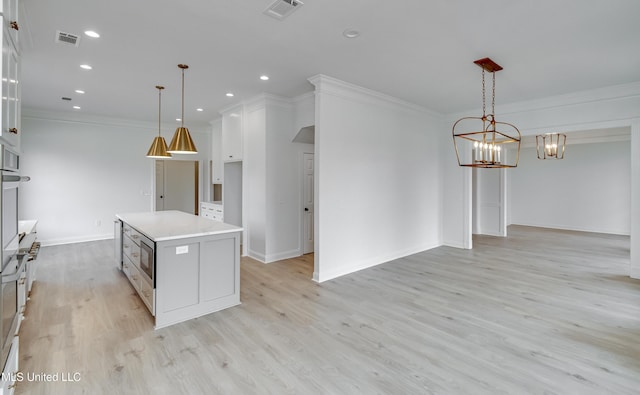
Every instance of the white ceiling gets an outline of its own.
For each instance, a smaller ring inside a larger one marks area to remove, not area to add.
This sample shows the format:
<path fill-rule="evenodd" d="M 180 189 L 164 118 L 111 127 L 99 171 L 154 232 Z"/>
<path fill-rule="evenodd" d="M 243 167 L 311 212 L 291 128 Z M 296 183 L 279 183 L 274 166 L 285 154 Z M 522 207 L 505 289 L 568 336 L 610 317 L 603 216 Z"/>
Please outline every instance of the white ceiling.
<path fill-rule="evenodd" d="M 294 98 L 313 89 L 307 78 L 321 73 L 401 98 L 441 113 L 452 113 L 480 107 L 480 70 L 472 61 L 488 56 L 505 68 L 497 74 L 497 105 L 640 81 L 640 0 L 548 0 L 526 1 L 500 0 L 414 0 L 400 1 L 366 0 L 304 0 L 304 5 L 282 22 L 262 13 L 274 0 L 137 0 L 133 1 L 43 0 L 21 0 L 22 80 L 23 108 L 72 112 L 71 105 L 80 105 L 82 113 L 136 120 L 157 121 L 157 84 L 163 85 L 163 121 L 174 123 L 180 112 L 180 71 L 176 64 L 186 63 L 185 124 L 207 122 L 217 117 L 219 110 L 263 92 Z M 55 43 L 56 30 L 82 35 L 79 47 Z M 347 40 L 342 33 L 347 28 L 359 29 L 361 37 Z M 102 34 L 100 39 L 90 39 L 81 33 L 89 28 Z M 80 63 L 89 63 L 95 68 L 89 72 L 79 68 Z M 262 73 L 271 76 L 266 83 L 257 79 Z M 75 88 L 87 91 L 83 96 L 74 93 Z M 60 100 L 63 95 L 74 99 L 71 103 Z M 232 99 L 225 96 L 228 91 L 236 93 Z"/>

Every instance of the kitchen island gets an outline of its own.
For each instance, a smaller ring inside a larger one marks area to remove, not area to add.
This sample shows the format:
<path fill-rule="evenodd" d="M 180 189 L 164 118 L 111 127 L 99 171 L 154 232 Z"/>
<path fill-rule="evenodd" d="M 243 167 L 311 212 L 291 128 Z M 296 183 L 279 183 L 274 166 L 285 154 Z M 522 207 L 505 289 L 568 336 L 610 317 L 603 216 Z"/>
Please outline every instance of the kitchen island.
<path fill-rule="evenodd" d="M 242 228 L 178 211 L 159 211 L 152 212 L 116 214 L 116 261 L 131 283 L 155 319 L 155 330 L 240 304 L 240 235 Z"/>

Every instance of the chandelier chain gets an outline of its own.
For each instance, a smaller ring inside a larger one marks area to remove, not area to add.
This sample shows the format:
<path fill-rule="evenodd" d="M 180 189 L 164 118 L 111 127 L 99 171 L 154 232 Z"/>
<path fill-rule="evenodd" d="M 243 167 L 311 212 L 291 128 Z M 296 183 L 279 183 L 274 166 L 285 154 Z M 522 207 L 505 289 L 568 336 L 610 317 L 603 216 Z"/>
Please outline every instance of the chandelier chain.
<path fill-rule="evenodd" d="M 492 72 L 493 79 L 492 84 L 492 115 L 496 116 L 495 115 L 495 80 L 496 82 L 495 76 L 495 72 Z"/>
<path fill-rule="evenodd" d="M 483 118 L 485 117 L 486 113 L 486 107 L 485 100 L 486 102 L 485 95 L 485 71 L 483 67 L 482 70 L 482 108 Z"/>

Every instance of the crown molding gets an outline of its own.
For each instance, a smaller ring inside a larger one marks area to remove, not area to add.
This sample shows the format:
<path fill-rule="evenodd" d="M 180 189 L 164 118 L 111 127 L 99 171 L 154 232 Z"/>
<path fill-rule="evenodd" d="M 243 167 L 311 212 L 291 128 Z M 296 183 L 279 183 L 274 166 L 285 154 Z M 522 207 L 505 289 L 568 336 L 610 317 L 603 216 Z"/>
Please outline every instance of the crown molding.
<path fill-rule="evenodd" d="M 34 119 L 55 122 L 82 124 L 88 124 L 104 126 L 150 130 L 157 130 L 158 125 L 157 122 L 133 120 L 127 119 L 114 118 L 77 113 L 57 112 L 31 109 L 22 107 L 21 112 L 22 119 Z M 197 133 L 201 133 L 201 131 L 209 127 L 207 123 L 195 123 L 190 125 L 190 129 L 194 130 Z M 178 126 L 177 121 L 174 125 Z"/>
<path fill-rule="evenodd" d="M 367 104 L 375 104 L 383 103 L 388 106 L 401 110 L 416 113 L 426 114 L 431 116 L 440 118 L 443 115 L 434 111 L 380 92 L 366 88 L 325 75 L 319 74 L 308 79 L 316 88 L 315 92 L 320 93 L 327 94 L 349 100 L 356 101 Z"/>

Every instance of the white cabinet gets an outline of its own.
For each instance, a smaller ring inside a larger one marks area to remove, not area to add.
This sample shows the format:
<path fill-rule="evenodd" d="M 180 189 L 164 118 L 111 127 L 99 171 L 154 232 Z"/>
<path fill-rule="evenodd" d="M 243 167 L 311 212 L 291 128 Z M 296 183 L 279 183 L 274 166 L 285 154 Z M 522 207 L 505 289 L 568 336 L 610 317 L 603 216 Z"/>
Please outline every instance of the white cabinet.
<path fill-rule="evenodd" d="M 18 337 L 14 337 L 4 369 L 2 374 L 2 378 L 0 390 L 0 395 L 13 394 L 15 389 L 16 381 L 24 376 L 21 377 L 22 373 L 18 373 L 19 356 L 19 341 Z"/>
<path fill-rule="evenodd" d="M 19 57 L 18 52 L 12 37 L 13 29 L 6 27 L 6 17 L 1 17 L 5 26 L 0 32 L 2 36 L 2 114 L 2 119 L 0 133 L 0 137 L 14 147 L 19 149 L 20 115 Z"/>
<path fill-rule="evenodd" d="M 39 252 L 40 244 L 37 240 L 37 220 L 23 220 L 18 222 L 18 233 L 24 235 L 19 244 L 19 248 L 20 252 L 28 255 L 24 258 L 27 259 L 25 272 L 26 276 L 26 297 L 28 298 L 34 282 L 36 278 L 37 256 Z"/>
<path fill-rule="evenodd" d="M 2 8 L 0 11 L 4 17 L 3 24 L 4 28 L 11 39 L 15 47 L 19 49 L 19 45 L 18 40 L 19 38 L 18 33 L 20 27 L 18 21 L 19 16 L 18 13 L 19 12 L 18 5 L 18 0 L 2 0 Z"/>
<path fill-rule="evenodd" d="M 212 183 L 217 184 L 223 184 L 223 174 L 222 143 L 222 133 L 221 122 L 219 122 L 213 126 L 212 131 L 212 172 Z"/>
<path fill-rule="evenodd" d="M 243 145 L 243 132 L 242 128 L 243 112 L 242 106 L 238 106 L 223 112 L 222 120 L 222 158 L 224 162 L 242 161 L 243 155 L 242 145 Z"/>
<path fill-rule="evenodd" d="M 121 228 L 122 250 L 122 254 L 121 258 L 122 262 L 122 270 L 152 315 L 155 315 L 155 291 L 150 279 L 144 274 L 140 268 L 141 248 L 140 241 L 144 236 L 139 232 L 124 222 Z"/>
<path fill-rule="evenodd" d="M 224 222 L 224 214 L 223 205 L 219 203 L 211 202 L 201 202 L 200 209 L 200 216 L 209 219 Z"/>

